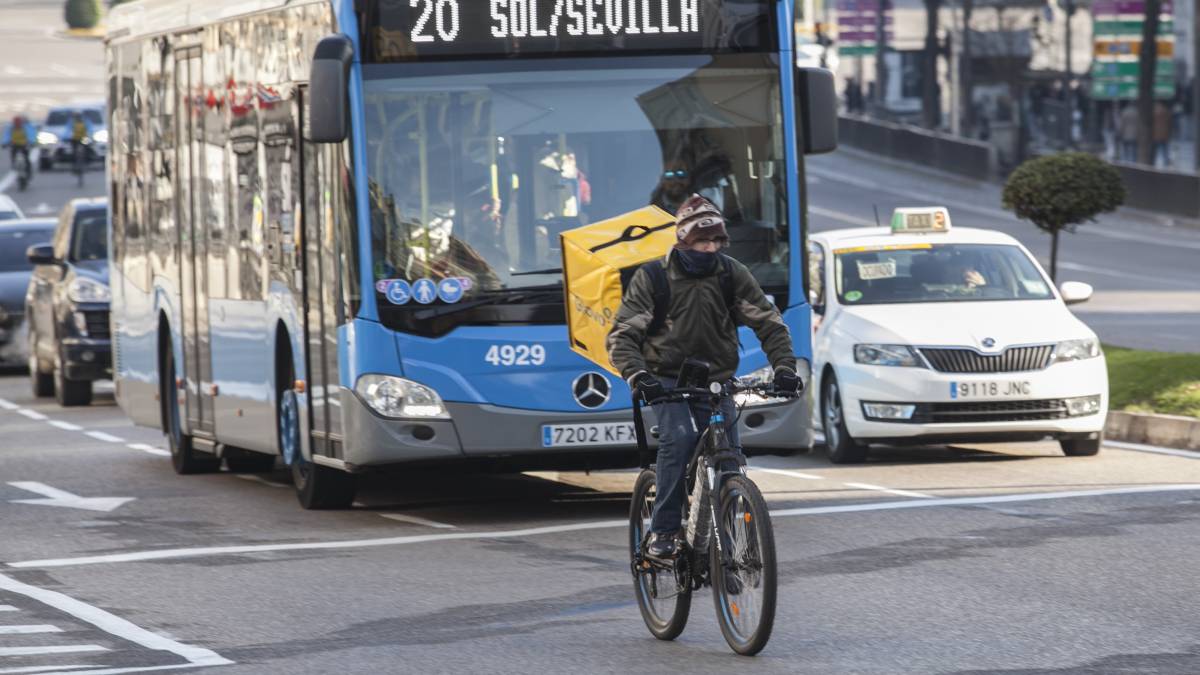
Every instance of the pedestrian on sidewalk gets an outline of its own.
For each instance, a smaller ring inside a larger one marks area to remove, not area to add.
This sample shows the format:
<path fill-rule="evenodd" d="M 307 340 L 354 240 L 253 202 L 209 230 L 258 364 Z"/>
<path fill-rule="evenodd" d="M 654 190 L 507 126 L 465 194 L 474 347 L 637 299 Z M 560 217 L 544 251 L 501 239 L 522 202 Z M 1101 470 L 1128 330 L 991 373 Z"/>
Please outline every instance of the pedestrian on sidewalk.
<path fill-rule="evenodd" d="M 1118 126 L 1118 134 L 1121 150 L 1120 160 L 1127 162 L 1137 162 L 1138 115 L 1136 105 L 1131 102 L 1125 104 L 1120 114 Z"/>
<path fill-rule="evenodd" d="M 1170 145 L 1172 121 L 1171 111 L 1164 102 L 1159 101 L 1155 104 L 1153 120 L 1153 137 L 1154 149 L 1152 160 L 1157 167 L 1160 150 L 1163 158 L 1163 165 L 1166 169 L 1171 167 Z"/>

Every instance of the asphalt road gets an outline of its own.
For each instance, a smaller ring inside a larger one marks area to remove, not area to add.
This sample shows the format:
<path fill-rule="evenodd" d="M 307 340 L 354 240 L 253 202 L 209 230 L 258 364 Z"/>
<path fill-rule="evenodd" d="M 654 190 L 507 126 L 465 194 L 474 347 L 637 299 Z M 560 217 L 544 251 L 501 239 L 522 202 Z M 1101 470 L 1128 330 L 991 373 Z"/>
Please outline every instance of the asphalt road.
<path fill-rule="evenodd" d="M 1148 213 L 1121 209 L 1060 238 L 1058 282 L 1074 280 L 1092 284 L 1097 291 L 1090 302 L 1072 308 L 1106 343 L 1137 348 L 1190 352 L 1200 350 L 1200 224 L 1171 221 Z M 883 159 L 855 150 L 843 149 L 831 155 L 808 159 L 810 227 L 815 231 L 875 225 L 875 208 L 885 226 L 896 206 L 942 205 L 949 208 L 954 226 L 995 229 L 1016 237 L 1049 268 L 1050 237 L 1001 208 L 1000 185 L 973 181 Z"/>
<path fill-rule="evenodd" d="M 643 626 L 633 599 L 623 539 L 632 472 L 456 476 L 452 471 L 376 477 L 367 482 L 355 509 L 311 513 L 299 509 L 284 474 L 175 476 L 157 431 L 132 427 L 107 395 L 89 408 L 64 409 L 31 398 L 23 376 L 0 377 L 0 673 L 58 671 L 110 673 L 209 665 L 213 673 L 511 672 L 996 673 L 1200 673 L 1200 618 L 1195 611 L 1195 560 L 1200 553 L 1200 459 L 1107 447 L 1096 458 L 1064 458 L 1053 444 L 891 450 L 860 467 L 835 467 L 819 456 L 755 458 L 751 475 L 764 489 L 775 514 L 781 576 L 779 618 L 768 649 L 755 659 L 734 657 L 721 639 L 707 592 L 696 597 L 688 630 L 674 644 L 655 641 Z M 32 504 L 50 493 L 74 506 Z M 78 502 L 53 489 L 81 498 L 125 498 L 130 501 Z"/>

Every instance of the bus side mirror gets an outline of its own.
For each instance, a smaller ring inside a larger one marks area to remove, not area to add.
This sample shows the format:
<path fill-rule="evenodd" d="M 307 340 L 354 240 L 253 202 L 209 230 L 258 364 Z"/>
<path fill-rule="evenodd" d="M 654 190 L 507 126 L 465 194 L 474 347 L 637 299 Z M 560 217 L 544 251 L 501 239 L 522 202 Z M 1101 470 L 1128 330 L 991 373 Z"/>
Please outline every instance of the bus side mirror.
<path fill-rule="evenodd" d="M 837 98 L 833 74 L 829 70 L 821 68 L 796 68 L 797 102 L 803 142 L 803 150 L 805 155 L 827 153 L 836 150 L 838 133 Z"/>
<path fill-rule="evenodd" d="M 326 36 L 316 46 L 310 73 L 309 92 L 309 139 L 317 143 L 340 143 L 348 137 L 348 87 L 350 67 L 353 57 L 353 46 L 349 38 L 342 34 Z"/>

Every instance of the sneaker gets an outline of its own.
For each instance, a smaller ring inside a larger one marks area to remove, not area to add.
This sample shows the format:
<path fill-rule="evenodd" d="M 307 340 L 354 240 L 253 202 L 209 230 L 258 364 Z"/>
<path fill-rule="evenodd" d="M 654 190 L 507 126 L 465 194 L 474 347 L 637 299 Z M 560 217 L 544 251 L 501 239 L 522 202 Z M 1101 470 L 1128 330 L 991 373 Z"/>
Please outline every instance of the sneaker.
<path fill-rule="evenodd" d="M 647 545 L 646 552 L 648 556 L 655 558 L 669 558 L 674 556 L 677 552 L 676 533 L 661 534 L 652 532 Z"/>

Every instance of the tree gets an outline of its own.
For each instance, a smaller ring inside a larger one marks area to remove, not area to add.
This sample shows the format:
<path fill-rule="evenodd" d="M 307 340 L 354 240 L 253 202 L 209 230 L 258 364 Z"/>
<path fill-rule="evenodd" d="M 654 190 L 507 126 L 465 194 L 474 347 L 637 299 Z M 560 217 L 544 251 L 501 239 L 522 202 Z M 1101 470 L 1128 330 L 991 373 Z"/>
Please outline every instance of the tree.
<path fill-rule="evenodd" d="M 1023 163 L 1011 174 L 1004 187 L 1002 198 L 1003 207 L 1014 212 L 1017 217 L 1029 221 L 1052 236 L 1050 277 L 1056 281 L 1058 243 L 1059 233 L 1063 230 L 1073 233 L 1077 225 L 1094 220 L 1097 214 L 1113 211 L 1124 203 L 1126 191 L 1118 171 L 1106 162 L 1086 153 L 1068 152 L 1031 159 Z"/>
<path fill-rule="evenodd" d="M 101 15 L 101 8 L 99 0 L 67 0 L 64 8 L 65 18 L 68 27 L 78 29 L 85 29 L 94 28 L 99 22 Z"/>
<path fill-rule="evenodd" d="M 922 122 L 924 127 L 933 129 L 940 126 L 940 118 L 941 104 L 938 83 L 938 68 L 939 44 L 938 37 L 941 0 L 924 0 L 926 13 L 926 33 L 922 71 Z"/>
<path fill-rule="evenodd" d="M 1138 119 L 1138 160 L 1140 164 L 1154 165 L 1153 127 L 1154 123 L 1154 93 L 1158 55 L 1158 45 L 1157 41 L 1161 0 L 1144 0 L 1144 16 L 1138 62 L 1138 97 L 1137 101 Z"/>

